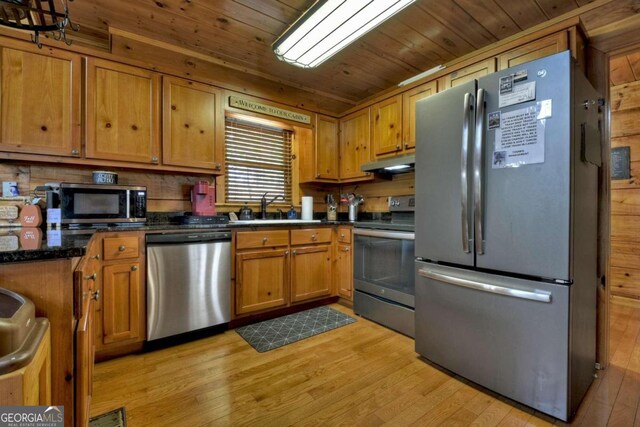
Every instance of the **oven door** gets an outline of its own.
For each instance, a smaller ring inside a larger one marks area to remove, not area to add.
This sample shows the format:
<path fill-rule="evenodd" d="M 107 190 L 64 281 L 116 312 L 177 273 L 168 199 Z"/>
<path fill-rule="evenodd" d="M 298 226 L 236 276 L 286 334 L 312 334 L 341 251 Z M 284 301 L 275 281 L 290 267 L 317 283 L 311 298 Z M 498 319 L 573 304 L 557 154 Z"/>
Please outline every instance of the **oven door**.
<path fill-rule="evenodd" d="M 355 228 L 354 233 L 355 237 L 354 250 L 354 288 L 359 291 L 403 305 L 411 308 L 415 308 L 414 295 L 415 282 L 414 263 L 414 233 L 382 230 L 362 229 Z"/>

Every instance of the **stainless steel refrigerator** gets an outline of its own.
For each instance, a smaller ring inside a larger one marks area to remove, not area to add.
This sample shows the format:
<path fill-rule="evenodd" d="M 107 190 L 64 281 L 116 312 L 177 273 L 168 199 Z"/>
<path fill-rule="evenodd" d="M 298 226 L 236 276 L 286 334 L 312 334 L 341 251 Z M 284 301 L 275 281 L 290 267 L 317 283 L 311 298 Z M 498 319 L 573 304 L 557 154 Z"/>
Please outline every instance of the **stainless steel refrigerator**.
<path fill-rule="evenodd" d="M 567 51 L 508 69 L 447 90 L 417 103 L 417 113 L 415 253 L 416 257 L 416 351 L 430 361 L 502 395 L 563 420 L 569 419 L 576 410 L 593 379 L 595 360 L 597 265 L 597 174 L 600 163 L 599 98 Z"/>

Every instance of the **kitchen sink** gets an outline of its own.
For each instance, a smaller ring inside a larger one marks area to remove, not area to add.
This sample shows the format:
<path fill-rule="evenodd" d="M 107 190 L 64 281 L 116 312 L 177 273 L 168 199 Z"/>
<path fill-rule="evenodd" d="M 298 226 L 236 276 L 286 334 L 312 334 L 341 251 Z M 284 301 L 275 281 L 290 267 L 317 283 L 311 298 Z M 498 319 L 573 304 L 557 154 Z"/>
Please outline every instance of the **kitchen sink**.
<path fill-rule="evenodd" d="M 242 220 L 230 221 L 231 224 L 242 225 L 256 225 L 279 224 L 299 224 L 316 223 L 320 223 L 322 220 L 313 220 L 291 219 L 281 219 L 283 220 L 275 219 L 256 219 L 252 220 Z"/>

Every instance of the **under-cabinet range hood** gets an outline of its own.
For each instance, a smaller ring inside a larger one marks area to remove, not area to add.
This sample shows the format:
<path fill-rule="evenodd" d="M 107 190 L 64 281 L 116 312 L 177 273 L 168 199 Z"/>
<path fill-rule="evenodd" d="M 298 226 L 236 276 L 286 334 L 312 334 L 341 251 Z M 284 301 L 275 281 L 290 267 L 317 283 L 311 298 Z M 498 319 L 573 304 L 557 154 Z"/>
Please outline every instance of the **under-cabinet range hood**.
<path fill-rule="evenodd" d="M 363 172 L 369 172 L 385 174 L 395 174 L 409 172 L 414 170 L 415 160 L 415 154 L 404 155 L 365 164 L 360 167 Z"/>

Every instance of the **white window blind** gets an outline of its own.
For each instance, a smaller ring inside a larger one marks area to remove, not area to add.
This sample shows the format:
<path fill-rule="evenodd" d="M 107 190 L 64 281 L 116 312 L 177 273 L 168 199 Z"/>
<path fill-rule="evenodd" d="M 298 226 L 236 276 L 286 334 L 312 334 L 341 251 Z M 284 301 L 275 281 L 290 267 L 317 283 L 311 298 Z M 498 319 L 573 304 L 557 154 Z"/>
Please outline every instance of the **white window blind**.
<path fill-rule="evenodd" d="M 270 197 L 277 195 L 283 195 L 286 203 L 291 203 L 291 153 L 292 131 L 272 127 L 228 117 L 225 124 L 226 156 L 226 186 L 225 191 L 227 203 L 238 202 L 259 202 L 264 193 L 268 192 Z"/>

